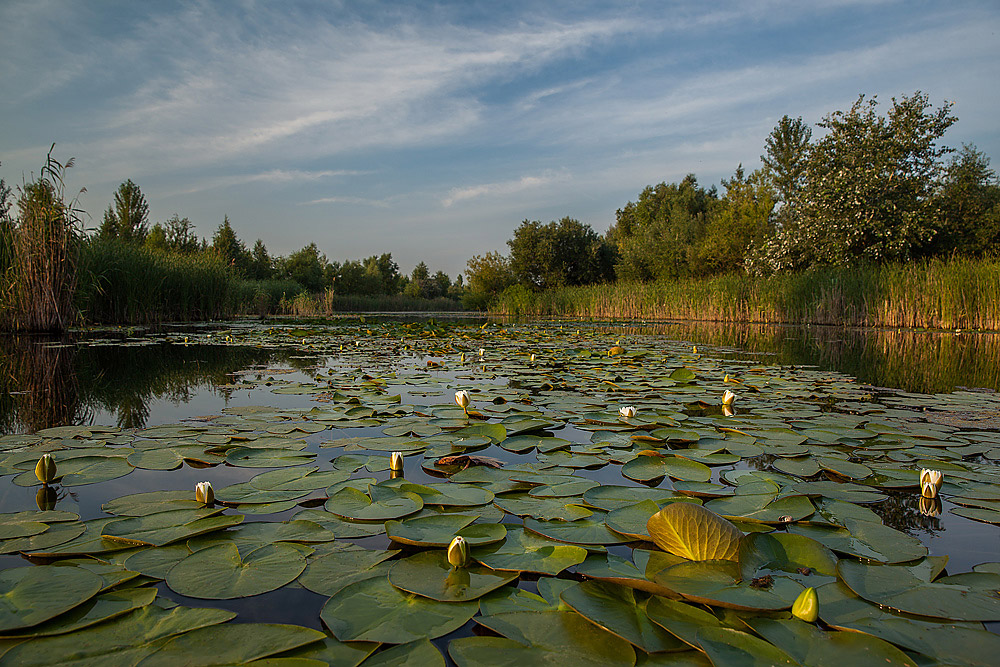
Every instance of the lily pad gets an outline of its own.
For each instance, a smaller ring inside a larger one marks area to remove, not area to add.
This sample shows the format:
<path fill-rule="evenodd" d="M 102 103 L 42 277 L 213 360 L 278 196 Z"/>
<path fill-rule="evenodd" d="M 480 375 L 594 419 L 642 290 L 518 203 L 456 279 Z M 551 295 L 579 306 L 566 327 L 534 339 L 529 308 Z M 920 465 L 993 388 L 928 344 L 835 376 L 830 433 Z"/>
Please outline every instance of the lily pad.
<path fill-rule="evenodd" d="M 567 568 L 582 563 L 587 556 L 587 550 L 580 546 L 566 544 L 548 539 L 519 527 L 508 527 L 504 543 L 472 549 L 471 555 L 477 561 L 493 569 L 503 571 L 523 571 L 540 573 L 554 576 Z"/>
<path fill-rule="evenodd" d="M 0 632 L 6 633 L 42 623 L 87 601 L 105 586 L 101 577 L 85 569 L 76 567 L 58 567 L 50 565 L 12 568 L 0 571 Z"/>
<path fill-rule="evenodd" d="M 647 525 L 647 531 L 657 546 L 667 552 L 693 560 L 714 560 L 718 559 L 735 560 L 742 533 L 730 522 L 707 509 L 695 504 L 685 503 L 671 503 L 649 518 Z"/>
<path fill-rule="evenodd" d="M 445 551 L 424 551 L 396 562 L 389 572 L 389 580 L 396 588 L 428 598 L 444 602 L 461 602 L 473 600 L 517 579 L 520 573 L 502 572 L 479 566 L 455 567 L 450 564 Z"/>

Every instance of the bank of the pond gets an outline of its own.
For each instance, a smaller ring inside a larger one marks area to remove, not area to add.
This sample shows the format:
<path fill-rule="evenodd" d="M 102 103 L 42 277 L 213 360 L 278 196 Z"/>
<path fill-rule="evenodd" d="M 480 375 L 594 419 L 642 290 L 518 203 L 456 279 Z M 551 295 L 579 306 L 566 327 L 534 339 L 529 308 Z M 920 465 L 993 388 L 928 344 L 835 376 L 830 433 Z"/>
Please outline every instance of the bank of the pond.
<path fill-rule="evenodd" d="M 733 322 L 794 323 L 896 327 L 1000 330 L 1000 259 L 952 259 L 850 268 L 826 268 L 762 277 L 734 274 L 702 279 L 685 279 L 645 284 L 625 283 L 563 288 L 534 293 L 520 286 L 506 290 L 490 305 L 492 314 L 511 316 L 570 316 L 609 319 L 634 319 L 655 320 L 676 319 Z"/>

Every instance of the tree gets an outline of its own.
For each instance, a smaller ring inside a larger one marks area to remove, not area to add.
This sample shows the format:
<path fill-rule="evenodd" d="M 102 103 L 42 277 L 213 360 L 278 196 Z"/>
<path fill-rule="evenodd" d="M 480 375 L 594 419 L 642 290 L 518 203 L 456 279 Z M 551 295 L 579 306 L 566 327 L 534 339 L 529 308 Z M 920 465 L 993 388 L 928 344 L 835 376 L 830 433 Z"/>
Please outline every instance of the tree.
<path fill-rule="evenodd" d="M 366 273 L 369 277 L 367 283 L 371 294 L 383 294 L 390 295 L 399 293 L 401 286 L 401 277 L 398 271 L 398 265 L 392 259 L 391 253 L 386 253 L 379 256 L 372 256 L 363 260 L 362 264 Z"/>
<path fill-rule="evenodd" d="M 714 187 L 707 190 L 699 186 L 695 174 L 688 174 L 681 182 L 668 185 L 664 182 L 656 186 L 647 186 L 635 202 L 630 202 L 616 213 L 616 221 L 606 236 L 617 248 L 618 260 L 614 268 L 619 279 L 644 282 L 652 280 L 692 275 L 700 272 L 697 260 L 699 246 L 705 235 L 707 214 L 718 198 Z"/>
<path fill-rule="evenodd" d="M 327 263 L 326 256 L 322 255 L 315 243 L 311 243 L 298 251 L 291 254 L 283 261 L 284 276 L 294 280 L 311 292 L 320 292 L 326 287 L 326 275 L 325 271 Z"/>
<path fill-rule="evenodd" d="M 249 267 L 250 261 L 250 255 L 245 246 L 235 233 L 227 216 L 224 216 L 224 221 L 220 225 L 212 239 L 212 247 L 226 262 L 230 266 L 239 273 L 245 275 Z"/>
<path fill-rule="evenodd" d="M 788 115 L 784 115 L 765 141 L 766 154 L 760 157 L 772 181 L 779 201 L 786 205 L 792 204 L 805 182 L 806 164 L 809 152 L 812 129 L 799 117 L 793 120 Z"/>
<path fill-rule="evenodd" d="M 722 184 L 726 191 L 718 206 L 714 207 L 709 216 L 705 238 L 699 249 L 699 264 L 705 273 L 720 273 L 736 271 L 744 268 L 749 249 L 762 244 L 774 233 L 774 212 L 777 196 L 771 180 L 764 169 L 755 170 L 748 177 L 740 164 L 731 180 L 722 179 Z"/>
<path fill-rule="evenodd" d="M 938 214 L 935 187 L 947 149 L 935 143 L 957 119 L 951 113 L 949 104 L 933 110 L 926 95 L 919 93 L 893 101 L 886 117 L 877 114 L 877 100 L 861 95 L 848 112 L 837 111 L 827 115 L 818 125 L 828 133 L 811 147 L 806 163 L 805 183 L 797 197 L 794 225 L 782 225 L 772 240 L 758 252 L 753 263 L 755 270 L 766 271 L 805 267 L 817 264 L 849 265 L 861 262 L 901 261 L 920 253 L 936 232 Z"/>
<path fill-rule="evenodd" d="M 104 213 L 104 217 L 98 233 L 101 238 L 116 238 L 127 243 L 140 244 L 145 240 L 148 230 L 149 207 L 139 187 L 129 179 L 122 183 L 115 193 L 113 202 Z"/>
<path fill-rule="evenodd" d="M 519 283 L 534 289 L 547 289 L 572 285 L 582 285 L 608 281 L 613 277 L 611 250 L 591 227 L 569 217 L 565 217 L 558 222 L 554 221 L 544 225 L 538 221 L 524 220 L 507 243 L 510 248 L 510 267 Z"/>
<path fill-rule="evenodd" d="M 165 228 L 167 244 L 172 250 L 183 253 L 192 253 L 198 251 L 201 245 L 197 236 L 194 232 L 195 227 L 187 217 L 181 218 L 175 213 L 165 224 Z"/>
<path fill-rule="evenodd" d="M 481 256 L 474 256 L 468 260 L 465 273 L 467 277 L 467 288 L 462 302 L 469 308 L 480 309 L 487 307 L 490 300 L 517 282 L 511 269 L 509 259 L 497 252 L 490 252 Z"/>
<path fill-rule="evenodd" d="M 1000 248 L 1000 183 L 994 170 L 990 168 L 988 157 L 973 146 L 966 143 L 945 169 L 938 191 L 938 202 L 941 214 L 939 235 L 935 238 L 932 250 L 934 254 L 956 253 L 972 256 L 980 256 Z"/>
<path fill-rule="evenodd" d="M 251 279 L 258 280 L 267 280 L 273 277 L 273 262 L 262 240 L 257 239 L 252 251 L 249 266 L 248 274 Z"/>

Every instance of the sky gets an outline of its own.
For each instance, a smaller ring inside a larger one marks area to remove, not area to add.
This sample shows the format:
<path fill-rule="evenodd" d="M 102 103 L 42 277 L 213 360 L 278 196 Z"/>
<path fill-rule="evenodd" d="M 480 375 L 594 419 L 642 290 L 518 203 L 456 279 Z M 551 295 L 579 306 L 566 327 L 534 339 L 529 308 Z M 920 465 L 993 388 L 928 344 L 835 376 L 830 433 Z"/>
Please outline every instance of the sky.
<path fill-rule="evenodd" d="M 935 2 L 918 0 L 729 1 L 538 2 L 220 1 L 0 0 L 0 177 L 15 186 L 37 174 L 52 143 L 57 160 L 76 159 L 67 181 L 95 229 L 121 181 L 132 179 L 149 201 L 151 222 L 188 216 L 201 236 L 210 237 L 226 215 L 249 247 L 260 237 L 272 254 L 288 254 L 314 241 L 332 262 L 390 252 L 404 274 L 420 261 L 455 278 L 472 255 L 501 251 L 521 221 L 576 218 L 602 234 L 614 222 L 615 212 L 651 184 L 677 181 L 692 172 L 705 187 L 730 177 L 738 165 L 757 169 L 767 134 L 784 114 L 815 124 L 832 111 L 848 109 L 861 93 L 878 96 L 883 112 L 891 99 L 923 90 L 935 107 L 950 101 L 959 120 L 942 139 L 950 147 L 973 143 L 1000 165 L 1000 4 L 996 0 Z"/>

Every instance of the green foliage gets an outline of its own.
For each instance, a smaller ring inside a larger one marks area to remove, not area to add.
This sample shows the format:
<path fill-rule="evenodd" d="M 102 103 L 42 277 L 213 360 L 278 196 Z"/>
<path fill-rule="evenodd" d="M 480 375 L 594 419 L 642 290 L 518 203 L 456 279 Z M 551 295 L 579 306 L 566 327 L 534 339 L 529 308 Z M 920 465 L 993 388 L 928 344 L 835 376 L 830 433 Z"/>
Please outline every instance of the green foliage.
<path fill-rule="evenodd" d="M 271 279 L 274 273 L 273 260 L 270 256 L 262 240 L 258 238 L 251 252 L 251 258 L 248 269 L 248 275 L 251 279 L 258 280 L 267 280 Z"/>
<path fill-rule="evenodd" d="M 280 261 L 277 273 L 282 277 L 293 280 L 312 292 L 318 292 L 323 290 L 326 284 L 326 272 L 327 261 L 325 255 L 321 254 L 315 243 L 311 243 Z"/>
<path fill-rule="evenodd" d="M 229 316 L 237 311 L 237 279 L 222 258 L 212 251 L 193 254 L 165 253 L 113 239 L 96 237 L 83 244 L 80 261 L 80 284 L 76 296 L 76 305 L 90 322 L 117 323 L 145 323 L 174 320 L 214 319 Z"/>
<path fill-rule="evenodd" d="M 236 235 L 227 216 L 224 216 L 224 221 L 220 225 L 212 239 L 212 248 L 223 260 L 226 264 L 232 267 L 241 275 L 247 274 L 251 261 L 251 256 L 243 243 Z"/>
<path fill-rule="evenodd" d="M 581 285 L 605 282 L 613 278 L 612 259 L 613 250 L 587 225 L 565 216 L 558 222 L 554 221 L 544 225 L 538 221 L 525 220 L 515 231 L 512 239 L 507 242 L 510 249 L 510 266 L 518 282 L 533 289 L 546 289 L 571 285 Z"/>
<path fill-rule="evenodd" d="M 858 263 L 904 260 L 920 253 L 936 233 L 938 213 L 934 192 L 936 180 L 942 168 L 941 159 L 950 150 L 935 143 L 956 120 L 948 104 L 933 110 L 926 95 L 919 93 L 895 100 L 885 116 L 877 114 L 877 101 L 860 96 L 848 112 L 837 111 L 827 115 L 819 125 L 828 133 L 811 147 L 806 160 L 805 183 L 792 202 L 794 218 L 753 261 L 757 271 L 799 268 L 818 264 L 853 265 Z"/>
<path fill-rule="evenodd" d="M 996 253 L 1000 245 L 1000 183 L 994 170 L 989 167 L 989 158 L 972 145 L 964 145 L 945 170 L 938 194 L 938 203 L 941 213 L 941 226 L 932 249 L 933 254 L 945 254 L 953 252 L 971 256 L 981 256 L 991 252 Z"/>
<path fill-rule="evenodd" d="M 72 301 L 77 279 L 77 260 L 82 212 L 76 208 L 76 200 L 66 202 L 64 183 L 65 171 L 73 165 L 72 157 L 64 165 L 52 157 L 53 144 L 37 179 L 18 188 L 17 219 L 12 221 L 5 211 L 0 226 L 3 239 L 0 243 L 0 268 L 5 274 L 0 295 L 0 327 L 32 331 L 63 330 L 77 317 Z M 10 192 L 0 184 L 5 204 Z"/>
<path fill-rule="evenodd" d="M 636 202 L 630 202 L 616 213 L 616 223 L 608 233 L 608 237 L 617 247 L 619 259 L 615 267 L 617 279 L 631 281 L 645 281 L 693 275 L 704 272 L 698 262 L 698 246 L 705 236 L 709 209 L 717 200 L 715 188 L 705 189 L 699 186 L 695 175 L 689 174 L 678 184 L 661 183 L 655 187 L 649 186 L 644 189 Z"/>
<path fill-rule="evenodd" d="M 496 252 L 490 252 L 481 256 L 474 256 L 468 260 L 465 273 L 467 277 L 467 289 L 463 298 L 463 304 L 466 308 L 478 310 L 487 308 L 493 299 L 507 288 L 515 283 L 516 279 L 510 265 L 510 260 Z"/>
<path fill-rule="evenodd" d="M 128 179 L 120 185 L 115 193 L 113 202 L 104 213 L 104 218 L 98 233 L 101 237 L 106 239 L 115 238 L 127 243 L 142 244 L 145 240 L 148 233 L 148 226 L 149 206 L 138 185 Z"/>
<path fill-rule="evenodd" d="M 732 272 L 744 269 L 744 259 L 749 248 L 764 243 L 774 232 L 773 214 L 777 196 L 765 170 L 757 170 L 746 177 L 741 164 L 731 179 L 721 181 L 726 193 L 720 202 L 712 208 L 706 229 L 705 236 L 697 250 L 699 274 L 715 274 Z"/>
<path fill-rule="evenodd" d="M 771 176 L 779 201 L 789 204 L 795 201 L 805 182 L 806 172 L 806 162 L 809 152 L 812 129 L 799 117 L 793 120 L 785 114 L 765 141 L 766 154 L 761 156 L 761 160 Z"/>

